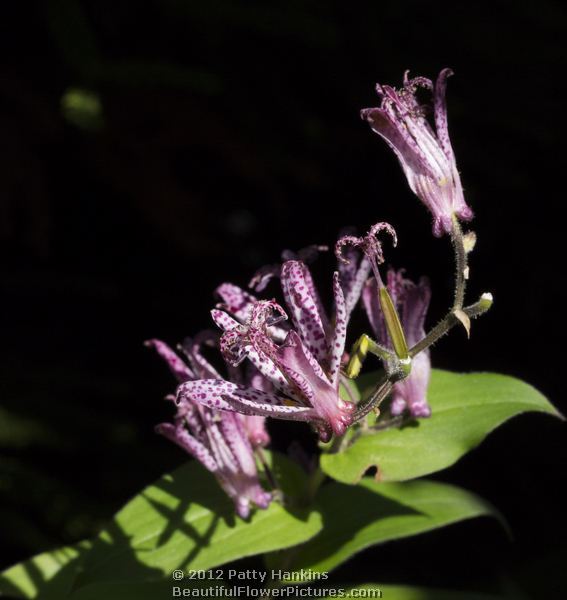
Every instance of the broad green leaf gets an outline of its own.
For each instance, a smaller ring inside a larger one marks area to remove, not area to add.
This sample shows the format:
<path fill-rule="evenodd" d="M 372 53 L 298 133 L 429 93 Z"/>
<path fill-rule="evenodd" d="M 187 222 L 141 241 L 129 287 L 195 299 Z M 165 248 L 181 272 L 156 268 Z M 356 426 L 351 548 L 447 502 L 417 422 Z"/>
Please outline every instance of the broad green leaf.
<path fill-rule="evenodd" d="M 221 489 L 213 476 L 195 462 L 191 462 L 172 473 L 165 476 L 144 490 L 124 507 L 95 542 L 84 563 L 84 573 L 77 581 L 76 589 L 93 582 L 154 581 L 170 576 L 174 569 L 209 569 L 236 559 L 295 545 L 308 540 L 321 529 L 321 517 L 317 512 L 283 506 L 274 501 L 267 510 L 256 510 L 247 522 L 235 516 L 233 504 Z M 299 468 L 279 455 L 274 455 L 274 469 L 288 495 L 304 493 L 305 477 Z"/>
<path fill-rule="evenodd" d="M 209 569 L 233 560 L 299 544 L 317 534 L 322 526 L 320 513 L 289 505 L 305 493 L 306 477 L 299 467 L 280 455 L 266 453 L 273 471 L 286 495 L 286 507 L 274 501 L 267 510 L 255 510 L 247 522 L 235 516 L 233 504 L 220 488 L 214 477 L 194 461 L 163 477 L 136 496 L 117 514 L 109 526 L 92 542 L 43 554 L 11 568 L 0 576 L 0 592 L 23 598 L 36 598 L 44 600 L 107 598 L 142 598 L 142 589 L 156 597 L 166 590 L 171 596 L 171 572 L 176 569 Z"/>
<path fill-rule="evenodd" d="M 461 457 L 476 446 L 495 428 L 515 415 L 529 411 L 546 413 L 556 416 L 561 416 L 543 395 L 530 385 L 512 377 L 490 373 L 457 374 L 445 371 L 433 370 L 428 396 L 432 411 L 432 416 L 404 426 L 361 435 L 354 443 L 343 452 L 334 454 L 324 454 L 321 458 L 322 469 L 334 479 L 347 483 L 357 483 L 369 467 L 378 467 L 377 477 L 382 481 L 404 481 L 439 471 L 453 464 Z M 376 375 L 361 378 L 360 389 L 371 387 Z"/>
<path fill-rule="evenodd" d="M 360 591 L 365 590 L 368 595 L 361 595 L 358 597 L 375 598 L 384 598 L 388 600 L 505 600 L 500 596 L 488 595 L 481 593 L 456 591 L 421 587 L 390 585 L 365 584 L 348 588 L 345 592 L 350 594 L 355 590 Z M 371 591 L 375 591 L 376 595 L 370 596 Z"/>
<path fill-rule="evenodd" d="M 401 483 L 379 483 L 367 476 L 357 487 L 333 482 L 320 488 L 316 503 L 323 517 L 324 529 L 315 537 L 299 547 L 269 555 L 268 562 L 270 567 L 288 570 L 311 569 L 318 572 L 329 571 L 369 546 L 421 533 L 467 519 L 480 516 L 493 516 L 500 519 L 496 510 L 482 499 L 462 489 L 450 485 L 424 480 Z"/>
<path fill-rule="evenodd" d="M 12 567 L 0 574 L 0 596 L 7 595 L 18 598 L 37 598 L 41 594 L 42 600 L 59 600 L 66 597 L 78 573 L 86 552 L 90 546 L 90 542 L 84 542 L 71 546 L 63 547 L 50 552 L 45 552 Z"/>

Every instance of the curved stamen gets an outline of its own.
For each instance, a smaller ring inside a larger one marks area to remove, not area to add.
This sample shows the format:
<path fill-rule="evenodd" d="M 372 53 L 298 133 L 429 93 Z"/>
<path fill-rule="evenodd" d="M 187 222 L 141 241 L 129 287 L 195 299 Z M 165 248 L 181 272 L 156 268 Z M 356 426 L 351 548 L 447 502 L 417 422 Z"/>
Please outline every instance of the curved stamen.
<path fill-rule="evenodd" d="M 335 246 L 335 252 L 337 259 L 346 264 L 350 261 L 343 256 L 342 250 L 345 245 L 350 245 L 361 249 L 371 263 L 376 279 L 381 283 L 381 278 L 378 271 L 378 266 L 384 262 L 384 258 L 381 243 L 378 239 L 378 234 L 382 231 L 389 233 L 393 240 L 393 246 L 397 246 L 397 236 L 395 230 L 389 223 L 384 222 L 380 222 L 373 225 L 365 237 L 358 237 L 350 235 L 344 236 L 339 239 Z"/>

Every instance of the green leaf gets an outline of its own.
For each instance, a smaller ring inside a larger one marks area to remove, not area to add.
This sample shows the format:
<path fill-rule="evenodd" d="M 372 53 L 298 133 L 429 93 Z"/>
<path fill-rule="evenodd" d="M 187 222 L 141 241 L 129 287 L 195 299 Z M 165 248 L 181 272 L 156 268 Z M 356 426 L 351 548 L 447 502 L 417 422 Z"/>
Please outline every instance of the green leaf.
<path fill-rule="evenodd" d="M 476 446 L 495 428 L 515 415 L 529 411 L 546 413 L 556 416 L 561 416 L 543 395 L 530 385 L 512 377 L 490 373 L 457 374 L 445 371 L 433 370 L 428 397 L 432 410 L 432 416 L 404 426 L 362 435 L 342 453 L 324 454 L 321 458 L 322 469 L 334 479 L 347 483 L 357 483 L 369 467 L 376 466 L 378 470 L 377 477 L 382 481 L 402 481 L 415 478 L 441 470 L 453 464 L 461 457 Z M 366 387 L 372 387 L 376 374 L 360 378 L 359 386 L 364 392 Z"/>
<path fill-rule="evenodd" d="M 215 478 L 194 461 L 169 475 L 165 476 L 139 494 L 118 513 L 113 522 L 95 543 L 85 562 L 85 572 L 78 585 L 94 582 L 131 580 L 140 581 L 157 580 L 165 576 L 169 577 L 174 569 L 208 569 L 236 559 L 294 545 L 307 540 L 321 529 L 320 515 L 302 510 L 286 508 L 274 501 L 267 510 L 256 510 L 248 522 L 235 516 L 233 503 L 220 488 Z M 293 489 L 302 492 L 305 482 L 298 467 L 276 455 L 274 469 Z"/>
<path fill-rule="evenodd" d="M 377 598 L 383 597 L 389 600 L 504 600 L 501 596 L 487 595 L 482 593 L 447 590 L 419 587 L 390 585 L 365 584 L 349 588 L 345 592 L 350 593 L 355 590 L 376 591 L 376 596 L 367 595 L 358 597 Z M 377 595 L 379 591 L 383 595 Z"/>
<path fill-rule="evenodd" d="M 18 598 L 38 598 L 41 591 L 42 600 L 52 599 L 57 600 L 66 597 L 78 573 L 85 554 L 90 546 L 90 542 L 82 542 L 75 545 L 61 548 L 40 554 L 8 569 L 0 575 L 0 596 L 7 595 Z"/>
<path fill-rule="evenodd" d="M 270 567 L 288 570 L 311 569 L 317 572 L 329 571 L 367 547 L 392 540 L 411 536 L 467 519 L 480 516 L 492 516 L 501 519 L 496 510 L 488 503 L 471 493 L 454 486 L 424 480 L 401 483 L 379 483 L 370 478 L 364 478 L 357 487 L 333 482 L 321 488 L 317 497 L 317 505 L 323 517 L 324 528 L 321 533 L 303 545 L 284 552 L 271 554 L 267 561 Z"/>
<path fill-rule="evenodd" d="M 145 583 L 156 582 L 153 591 L 162 590 L 164 581 L 171 582 L 171 572 L 176 569 L 209 569 L 233 560 L 295 545 L 304 542 L 319 532 L 323 523 L 319 513 L 302 508 L 286 506 L 274 501 L 267 510 L 256 510 L 246 522 L 235 515 L 233 503 L 220 488 L 215 478 L 196 462 L 190 462 L 172 473 L 164 476 L 132 499 L 115 517 L 109 526 L 88 546 L 66 548 L 43 554 L 12 568 L 0 575 L 0 591 L 22 598 L 59 599 L 69 597 L 78 600 L 109 597 L 111 589 L 121 598 L 135 597 Z M 273 471 L 286 495 L 288 505 L 305 493 L 306 477 L 299 467 L 280 455 L 266 453 Z"/>

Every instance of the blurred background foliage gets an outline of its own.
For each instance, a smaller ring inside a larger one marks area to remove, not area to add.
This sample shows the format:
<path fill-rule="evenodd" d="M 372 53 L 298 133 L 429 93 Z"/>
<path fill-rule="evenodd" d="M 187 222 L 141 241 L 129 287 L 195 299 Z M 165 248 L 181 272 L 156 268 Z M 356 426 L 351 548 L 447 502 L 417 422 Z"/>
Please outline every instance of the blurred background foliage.
<path fill-rule="evenodd" d="M 479 240 L 472 264 L 472 294 L 491 289 L 497 299 L 493 312 L 474 326 L 470 343 L 458 332 L 434 349 L 435 366 L 464 370 L 499 370 L 531 381 L 565 412 L 561 270 L 564 225 L 557 217 L 562 198 L 565 44 L 565 5 L 559 1 L 429 2 L 193 1 L 47 0 L 37 3 L 12 3 L 3 20 L 0 59 L 0 223 L 3 348 L 0 419 L 0 562 L 3 567 L 36 552 L 91 535 L 130 495 L 185 458 L 152 432 L 153 424 L 168 418 L 171 410 L 161 399 L 174 386 L 160 362 L 141 346 L 152 335 L 174 343 L 209 324 L 213 288 L 225 279 L 244 285 L 257 266 L 276 261 L 282 248 L 332 242 L 342 224 L 353 224 L 363 231 L 376 220 L 388 220 L 397 227 L 401 244 L 386 256 L 395 266 L 407 266 L 409 276 L 430 275 L 434 291 L 432 320 L 441 315 L 450 297 L 452 268 L 447 242 L 431 239 L 429 217 L 408 190 L 395 158 L 358 118 L 359 109 L 376 104 L 375 81 L 398 83 L 405 69 L 433 77 L 445 65 L 456 72 L 449 85 L 450 128 Z M 342 581 L 372 579 L 470 588 L 504 582 L 519 597 L 564 597 L 565 473 L 564 431 L 561 425 L 536 414 L 507 425 L 445 476 L 483 495 L 508 516 L 517 537 L 510 543 L 489 523 L 473 523 L 365 552 L 340 570 Z M 310 437 L 301 427 L 271 424 L 275 445 L 286 451 L 293 436 Z M 315 269 L 327 276 L 334 260 L 324 256 Z"/>

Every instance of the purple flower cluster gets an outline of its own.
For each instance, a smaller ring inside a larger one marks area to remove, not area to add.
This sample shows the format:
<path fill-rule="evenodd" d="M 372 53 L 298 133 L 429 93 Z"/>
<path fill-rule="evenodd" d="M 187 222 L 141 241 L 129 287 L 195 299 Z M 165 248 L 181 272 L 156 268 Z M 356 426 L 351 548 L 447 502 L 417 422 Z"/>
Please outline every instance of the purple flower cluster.
<path fill-rule="evenodd" d="M 235 504 L 238 515 L 247 517 L 252 504 L 266 509 L 272 496 L 261 487 L 255 458 L 260 448 L 270 443 L 264 417 L 308 422 L 324 442 L 343 434 L 357 419 L 355 402 L 341 397 L 341 384 L 348 389 L 344 367 L 349 358 L 345 348 L 350 318 L 359 303 L 365 311 L 375 337 L 374 348 L 409 367 L 400 378 L 393 379 L 390 407 L 391 415 L 409 414 L 412 418 L 431 416 L 426 396 L 431 367 L 427 349 L 410 358 L 409 350 L 425 338 L 424 324 L 431 293 L 425 278 L 416 284 L 405 278 L 404 271 L 388 270 L 385 283 L 379 271 L 384 259 L 378 233 L 386 231 L 396 244 L 396 233 L 388 223 L 376 223 L 364 238 L 347 231 L 336 243 L 337 266 L 331 281 L 332 306 L 327 310 L 308 266 L 326 246 L 311 246 L 299 252 L 283 251 L 282 262 L 261 268 L 251 280 L 249 292 L 231 283 L 224 283 L 215 290 L 221 302 L 210 312 L 219 332 L 207 331 L 181 344 L 186 361 L 158 339 L 147 342 L 163 357 L 179 384 L 174 397 L 176 413 L 172 423 L 161 424 L 156 429 L 200 461 L 214 475 Z M 425 78 L 404 79 L 403 89 L 377 86 L 382 102 L 380 108 L 365 109 L 361 114 L 392 148 L 402 165 L 411 188 L 433 213 L 435 236 L 453 232 L 454 220 L 473 218 L 465 201 L 447 130 L 445 87 L 450 70 L 443 70 L 434 84 Z M 415 97 L 419 87 L 433 91 L 434 129 L 427 121 L 424 108 Z M 281 300 L 257 298 L 273 279 L 279 279 Z M 217 349 L 223 375 L 204 357 L 203 345 Z"/>

